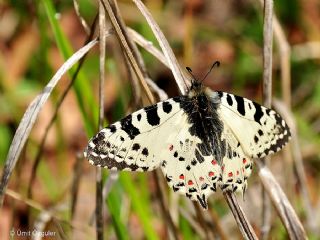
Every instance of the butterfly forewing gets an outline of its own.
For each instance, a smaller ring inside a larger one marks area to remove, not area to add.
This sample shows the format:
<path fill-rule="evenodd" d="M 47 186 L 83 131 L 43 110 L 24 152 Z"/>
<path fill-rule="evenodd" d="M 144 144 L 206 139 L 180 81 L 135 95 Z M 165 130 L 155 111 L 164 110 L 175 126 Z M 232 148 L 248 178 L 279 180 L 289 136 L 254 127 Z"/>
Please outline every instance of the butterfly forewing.
<path fill-rule="evenodd" d="M 228 126 L 240 143 L 245 153 L 252 158 L 259 158 L 278 151 L 283 148 L 290 138 L 290 131 L 287 125 L 280 115 L 273 110 L 267 108 L 245 98 L 230 94 L 229 93 L 219 92 L 219 96 L 221 97 L 221 103 L 219 111 L 219 115 L 224 123 L 224 124 Z"/>
<path fill-rule="evenodd" d="M 180 122 L 177 118 L 181 117 L 181 110 L 176 102 L 171 99 L 142 109 L 103 129 L 89 141 L 85 154 L 89 161 L 94 165 L 115 170 L 142 171 L 152 170 L 159 166 L 161 160 L 160 155 L 163 149 L 167 147 L 163 141 L 167 138 L 170 132 L 175 132 L 177 127 L 176 123 Z"/>

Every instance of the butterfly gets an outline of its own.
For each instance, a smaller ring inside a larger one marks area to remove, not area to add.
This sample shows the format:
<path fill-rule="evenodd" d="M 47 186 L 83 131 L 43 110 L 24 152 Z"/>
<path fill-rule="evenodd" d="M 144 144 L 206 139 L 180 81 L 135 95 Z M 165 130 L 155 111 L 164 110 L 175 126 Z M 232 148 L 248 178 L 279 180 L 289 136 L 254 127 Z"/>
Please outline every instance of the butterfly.
<path fill-rule="evenodd" d="M 98 132 L 89 142 L 84 152 L 84 156 L 95 166 L 114 170 L 137 171 L 151 171 L 160 167 L 169 185 L 174 191 L 185 195 L 192 200 L 197 201 L 203 208 L 207 209 L 207 200 L 210 194 L 214 193 L 217 189 L 245 192 L 247 185 L 247 180 L 251 173 L 253 165 L 252 159 L 263 157 L 276 152 L 283 148 L 290 138 L 290 131 L 288 126 L 278 113 L 255 102 L 242 97 L 224 92 L 211 90 L 193 77 L 190 87 L 185 95 L 175 97 L 141 109 L 112 124 Z"/>

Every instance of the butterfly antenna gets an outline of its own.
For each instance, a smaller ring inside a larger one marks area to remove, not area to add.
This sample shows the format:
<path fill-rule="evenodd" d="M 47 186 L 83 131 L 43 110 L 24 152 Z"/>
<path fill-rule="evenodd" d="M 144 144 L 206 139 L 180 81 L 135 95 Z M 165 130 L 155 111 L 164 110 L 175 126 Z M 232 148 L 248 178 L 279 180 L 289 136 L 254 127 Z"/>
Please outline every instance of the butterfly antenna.
<path fill-rule="evenodd" d="M 201 81 L 202 83 L 210 73 L 215 66 L 219 67 L 220 66 L 220 62 L 219 61 L 215 61 L 212 65 L 211 67 L 204 77 Z"/>
<path fill-rule="evenodd" d="M 190 67 L 186 67 L 186 68 L 189 73 L 193 78 L 195 80 L 197 80 L 193 73 L 192 72 L 191 68 Z"/>

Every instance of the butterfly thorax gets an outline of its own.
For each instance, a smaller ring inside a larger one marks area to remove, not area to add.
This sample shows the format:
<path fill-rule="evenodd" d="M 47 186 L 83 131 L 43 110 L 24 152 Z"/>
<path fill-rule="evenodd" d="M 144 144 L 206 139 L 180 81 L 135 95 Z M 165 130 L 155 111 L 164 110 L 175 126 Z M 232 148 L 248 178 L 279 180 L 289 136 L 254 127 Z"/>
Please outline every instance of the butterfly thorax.
<path fill-rule="evenodd" d="M 225 145 L 221 138 L 221 136 L 223 129 L 223 124 L 218 115 L 217 111 L 220 105 L 220 103 L 218 95 L 210 90 L 203 86 L 201 82 L 193 81 L 187 95 L 180 97 L 180 105 L 188 116 L 188 121 L 190 125 L 189 131 L 192 136 L 198 137 L 202 142 L 198 144 L 198 148 L 203 156 L 215 156 L 219 163 L 221 161 L 225 152 Z"/>

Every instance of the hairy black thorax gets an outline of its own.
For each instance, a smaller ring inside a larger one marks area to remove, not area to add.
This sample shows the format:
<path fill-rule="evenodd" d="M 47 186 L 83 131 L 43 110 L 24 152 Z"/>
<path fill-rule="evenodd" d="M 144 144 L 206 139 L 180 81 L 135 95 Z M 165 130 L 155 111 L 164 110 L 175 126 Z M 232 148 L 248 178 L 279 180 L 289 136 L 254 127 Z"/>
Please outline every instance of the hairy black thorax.
<path fill-rule="evenodd" d="M 191 125 L 189 129 L 190 134 L 199 138 L 203 142 L 197 145 L 197 146 L 203 156 L 214 156 L 221 164 L 222 159 L 225 154 L 225 142 L 221 141 L 221 136 L 223 129 L 223 124 L 218 115 L 217 111 L 220 105 L 220 101 L 213 101 L 211 95 L 210 97 L 206 91 L 206 87 L 203 86 L 201 82 L 193 81 L 187 95 L 182 96 L 174 99 L 180 103 L 180 107 L 185 111 L 188 116 L 188 121 Z"/>

